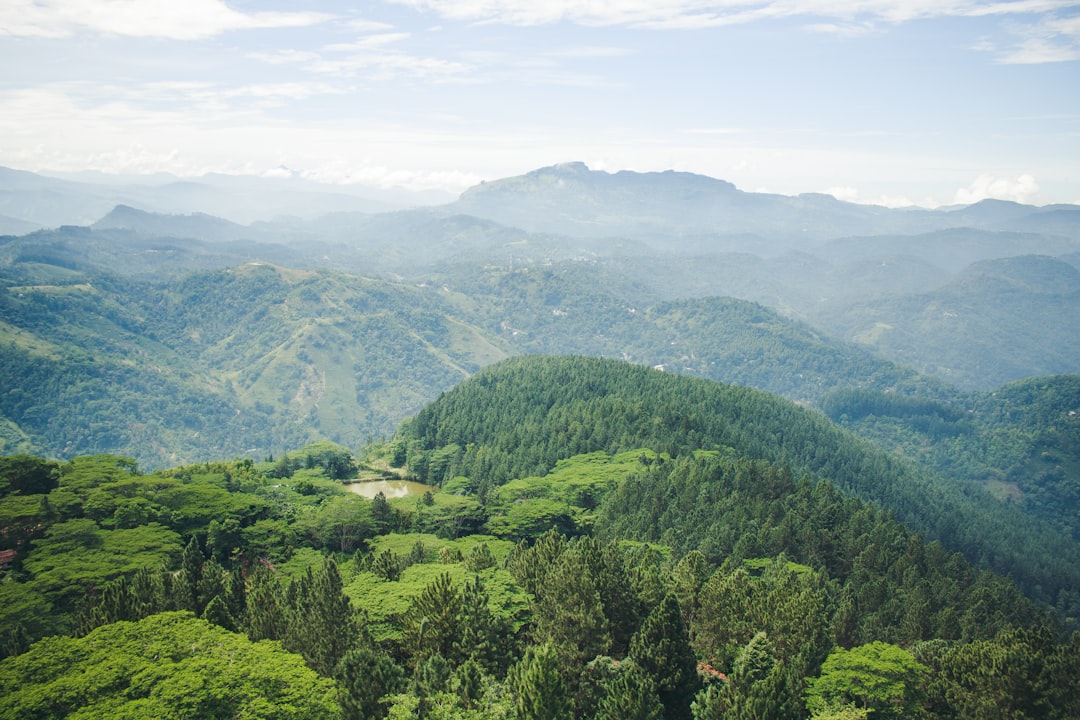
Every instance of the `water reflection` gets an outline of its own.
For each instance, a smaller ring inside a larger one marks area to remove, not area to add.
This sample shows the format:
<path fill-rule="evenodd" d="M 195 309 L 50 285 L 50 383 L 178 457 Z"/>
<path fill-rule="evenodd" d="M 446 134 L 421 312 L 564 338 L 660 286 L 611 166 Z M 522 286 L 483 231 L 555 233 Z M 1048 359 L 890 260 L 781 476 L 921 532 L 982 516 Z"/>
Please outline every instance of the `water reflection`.
<path fill-rule="evenodd" d="M 377 480 L 352 483 L 346 486 L 349 491 L 370 499 L 381 491 L 387 499 L 411 496 L 420 496 L 429 490 L 435 492 L 437 488 L 421 483 L 402 480 Z"/>

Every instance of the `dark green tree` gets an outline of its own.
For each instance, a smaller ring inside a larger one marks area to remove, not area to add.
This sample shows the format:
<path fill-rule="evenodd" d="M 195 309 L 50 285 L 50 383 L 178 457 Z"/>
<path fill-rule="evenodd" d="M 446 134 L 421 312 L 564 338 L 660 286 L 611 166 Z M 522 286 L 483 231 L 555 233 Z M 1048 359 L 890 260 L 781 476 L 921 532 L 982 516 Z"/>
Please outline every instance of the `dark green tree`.
<path fill-rule="evenodd" d="M 607 687 L 594 720 L 661 720 L 664 716 L 664 709 L 657 694 L 656 686 L 651 676 L 631 661 L 625 661 L 616 676 Z"/>
<path fill-rule="evenodd" d="M 378 720 L 385 717 L 387 706 L 381 699 L 403 690 L 405 683 L 405 674 L 401 667 L 395 663 L 391 657 L 373 646 L 363 644 L 346 652 L 335 668 L 333 677 L 339 682 L 339 700 L 345 720 Z"/>
<path fill-rule="evenodd" d="M 654 681 L 664 709 L 665 720 L 681 720 L 690 717 L 690 705 L 700 685 L 697 675 L 697 665 L 682 618 L 681 610 L 675 596 L 669 593 L 659 605 L 651 611 L 630 643 L 630 656 Z"/>
<path fill-rule="evenodd" d="M 572 715 L 572 707 L 559 665 L 559 656 L 552 644 L 546 643 L 527 648 L 525 655 L 520 662 L 511 668 L 508 680 L 515 694 L 515 713 L 518 720 L 568 720 Z"/>
<path fill-rule="evenodd" d="M 487 674 L 501 676 L 509 663 L 510 653 L 511 629 L 506 621 L 494 614 L 491 610 L 489 596 L 480 577 L 476 576 L 464 584 L 461 591 L 459 634 L 454 641 L 454 657 L 467 659 L 475 663 Z"/>
<path fill-rule="evenodd" d="M 227 604 L 221 595 L 215 595 L 207 604 L 202 615 L 203 619 L 211 623 L 227 630 L 234 631 L 237 629 L 235 620 L 229 611 Z"/>
<path fill-rule="evenodd" d="M 287 631 L 283 641 L 285 647 L 304 656 L 309 666 L 329 678 L 340 659 L 361 640 L 363 628 L 358 615 L 344 591 L 341 577 L 336 562 L 328 555 L 317 570 L 309 569 L 299 581 L 294 582 L 286 596 L 292 599 L 292 605 L 289 609 Z"/>
<path fill-rule="evenodd" d="M 257 565 L 248 577 L 245 597 L 244 628 L 248 636 L 253 640 L 280 640 L 284 638 L 289 620 L 289 610 L 283 587 L 273 571 L 266 567 Z"/>
<path fill-rule="evenodd" d="M 443 573 L 433 582 L 429 584 L 413 602 L 403 619 L 402 628 L 402 647 L 416 666 L 433 654 L 449 660 L 457 658 L 455 644 L 462 632 L 462 596 L 448 573 Z"/>
<path fill-rule="evenodd" d="M 0 456 L 0 497 L 9 493 L 16 493 L 25 495 L 36 494 L 46 494 L 58 486 L 60 474 L 60 467 L 58 463 L 38 457 L 26 455 L 16 455 L 12 456 Z"/>
<path fill-rule="evenodd" d="M 175 606 L 179 609 L 188 610 L 198 615 L 202 613 L 205 603 L 200 602 L 200 585 L 204 562 L 204 557 L 199 545 L 197 537 L 193 535 L 184 550 L 181 560 L 181 568 L 173 584 L 173 588 L 175 595 Z"/>

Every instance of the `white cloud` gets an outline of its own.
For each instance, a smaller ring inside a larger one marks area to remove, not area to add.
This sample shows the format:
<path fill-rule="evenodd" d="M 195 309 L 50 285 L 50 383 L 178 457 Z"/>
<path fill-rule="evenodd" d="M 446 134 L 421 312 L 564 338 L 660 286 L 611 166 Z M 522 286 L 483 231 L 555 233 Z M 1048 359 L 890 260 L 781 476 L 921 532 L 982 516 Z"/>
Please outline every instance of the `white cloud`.
<path fill-rule="evenodd" d="M 859 202 L 859 194 L 857 189 L 851 186 L 838 186 L 828 188 L 823 192 L 834 197 L 839 200 L 847 202 Z"/>
<path fill-rule="evenodd" d="M 292 49 L 286 49 L 267 52 L 256 52 L 248 53 L 246 57 L 268 63 L 277 65 L 284 64 L 296 64 L 310 62 L 316 60 L 320 57 L 317 53 Z"/>
<path fill-rule="evenodd" d="M 1034 177 L 1029 174 L 1024 174 L 1014 179 L 998 177 L 988 174 L 980 174 L 967 188 L 959 188 L 956 192 L 953 203 L 963 205 L 975 203 L 987 199 L 1008 200 L 1027 204 L 1039 191 L 1039 187 Z"/>
<path fill-rule="evenodd" d="M 840 37 L 852 38 L 861 36 L 877 31 L 877 25 L 872 22 L 830 22 L 826 23 L 812 23 L 804 26 L 807 31 L 833 35 Z"/>
<path fill-rule="evenodd" d="M 1052 16 L 1041 18 L 1039 22 L 1025 25 L 1019 25 L 1014 23 L 1009 26 L 1013 33 L 1020 38 L 1019 44 L 998 56 L 998 61 L 1005 64 L 1038 64 L 1052 62 L 1066 62 L 1080 59 L 1080 15 L 1071 17 L 1060 17 Z"/>
<path fill-rule="evenodd" d="M 345 22 L 344 25 L 349 28 L 361 32 L 376 32 L 392 30 L 394 26 L 384 22 L 357 18 Z"/>
<path fill-rule="evenodd" d="M 846 202 L 895 208 L 911 207 L 917 204 L 904 195 L 882 194 L 876 197 L 863 197 L 857 188 L 850 186 L 836 186 L 825 189 L 824 193 L 831 195 L 837 199 Z M 934 207 L 941 204 L 929 198 L 920 205 L 927 207 Z"/>
<path fill-rule="evenodd" d="M 986 2 L 979 0 L 391 0 L 411 7 L 433 11 L 448 19 L 509 24 L 522 26 L 569 22 L 585 25 L 621 25 L 669 29 L 717 26 L 761 19 L 803 16 L 851 21 L 857 18 L 874 19 L 897 23 L 926 18 L 953 16 L 972 17 L 994 15 L 1039 14 L 1075 7 L 1075 0 L 1003 0 L 999 2 Z M 841 28 L 834 24 L 824 23 L 818 29 Z"/>
<path fill-rule="evenodd" d="M 382 47 L 404 41 L 410 37 L 410 33 L 396 32 L 391 33 L 387 32 L 367 35 L 359 38 L 353 42 L 332 44 L 324 47 L 324 51 L 333 51 L 337 52 L 348 51 L 359 51 Z"/>
<path fill-rule="evenodd" d="M 565 58 L 578 58 L 587 59 L 620 57 L 632 54 L 632 51 L 626 48 L 597 46 L 577 46 L 551 51 L 547 53 L 550 57 Z"/>
<path fill-rule="evenodd" d="M 324 59 L 311 64 L 309 68 L 314 72 L 338 76 L 354 76 L 364 72 L 365 79 L 385 81 L 401 77 L 421 78 L 433 81 L 443 81 L 459 79 L 471 72 L 471 67 L 465 64 L 437 58 L 416 56 L 401 52 L 391 51 L 380 53 L 359 53 L 336 59 Z"/>
<path fill-rule="evenodd" d="M 219 0 L 61 0 L 5 0 L 0 6 L 0 35 L 51 38 L 65 38 L 84 30 L 111 35 L 166 38 L 180 40 L 203 39 L 233 30 L 311 26 L 331 19 L 329 14 L 314 12 L 264 12 L 246 13 L 235 10 Z"/>

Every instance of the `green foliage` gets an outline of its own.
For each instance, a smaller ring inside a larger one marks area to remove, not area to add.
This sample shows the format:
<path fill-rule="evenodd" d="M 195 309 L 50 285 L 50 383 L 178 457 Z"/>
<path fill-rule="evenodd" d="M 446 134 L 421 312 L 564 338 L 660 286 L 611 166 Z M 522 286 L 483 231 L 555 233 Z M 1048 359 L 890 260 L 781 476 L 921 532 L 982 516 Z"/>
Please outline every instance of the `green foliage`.
<path fill-rule="evenodd" d="M 339 700 L 345 720 L 378 720 L 386 716 L 387 704 L 385 698 L 401 690 L 404 684 L 404 672 L 390 657 L 372 647 L 362 646 L 346 652 L 334 670 L 334 677 L 339 686 Z"/>
<path fill-rule="evenodd" d="M 511 669 L 509 681 L 516 695 L 515 716 L 519 720 L 565 720 L 570 717 L 572 709 L 561 673 L 558 654 L 551 644 L 542 644 L 528 647 L 522 660 Z"/>
<path fill-rule="evenodd" d="M 35 644 L 29 652 L 0 662 L 0 695 L 6 699 L 0 708 L 0 717 L 13 718 L 81 716 L 157 718 L 203 717 L 328 718 L 338 717 L 333 684 L 305 667 L 299 657 L 283 652 L 277 643 L 256 643 L 185 613 L 157 614 L 135 623 L 123 622 L 107 625 L 80 639 L 52 637 Z"/>
<path fill-rule="evenodd" d="M 458 472 L 502 485 L 517 477 L 540 476 L 562 459 L 584 452 L 616 453 L 644 447 L 673 456 L 711 450 L 788 466 L 793 474 L 829 479 L 846 492 L 886 506 L 900 521 L 972 560 L 1013 577 L 1031 595 L 1055 603 L 1061 590 L 1080 586 L 1080 548 L 983 494 L 960 489 L 887 454 L 836 427 L 820 414 L 759 391 L 672 375 L 624 363 L 586 358 L 523 357 L 510 359 L 481 372 L 424 409 L 401 430 L 419 455 L 454 443 L 465 448 Z"/>
<path fill-rule="evenodd" d="M 917 718 L 923 716 L 923 686 L 929 674 L 929 669 L 916 661 L 910 653 L 894 645 L 876 641 L 869 644 L 850 649 L 838 648 L 832 652 L 822 665 L 820 676 L 808 682 L 806 697 L 808 707 L 813 711 L 825 708 L 842 707 L 847 704 L 872 711 L 875 718 Z"/>
<path fill-rule="evenodd" d="M 657 694 L 655 682 L 652 677 L 633 662 L 627 662 L 605 689 L 605 693 L 599 704 L 598 711 L 594 717 L 598 720 L 661 720 L 664 716 L 664 708 Z"/>
<path fill-rule="evenodd" d="M 992 718 L 1071 718 L 1080 715 L 1080 702 L 1075 691 L 1075 681 L 1080 668 L 1080 635 L 1074 634 L 1068 643 L 1056 643 L 1044 629 L 1010 629 L 1002 630 L 995 638 L 950 647 L 930 661 L 936 672 L 927 690 L 932 708 L 974 720 L 988 720 Z"/>
<path fill-rule="evenodd" d="M 677 600 L 669 593 L 660 604 L 652 610 L 630 642 L 629 654 L 646 675 L 652 679 L 664 708 L 663 716 L 668 720 L 690 718 L 690 703 L 699 688 L 695 659 Z"/>
<path fill-rule="evenodd" d="M 946 402 L 865 391 L 837 391 L 823 400 L 823 407 L 833 419 L 882 445 L 952 478 L 986 488 L 1000 500 L 1046 521 L 1074 540 L 1080 540 L 1080 522 L 1076 521 L 1080 500 L 1080 488 L 1075 481 L 1080 470 L 1080 376 L 1066 375 L 1022 380 L 982 394 L 952 393 Z"/>
<path fill-rule="evenodd" d="M 340 661 L 359 642 L 364 629 L 359 616 L 345 592 L 337 564 L 328 556 L 317 570 L 309 570 L 301 579 L 292 581 L 286 593 L 285 628 L 282 644 L 287 649 L 302 655 L 309 666 L 325 677 L 330 677 Z"/>
<path fill-rule="evenodd" d="M 0 497 L 13 493 L 28 495 L 48 493 L 57 486 L 59 477 L 59 467 L 58 463 L 27 455 L 0 456 Z"/>
<path fill-rule="evenodd" d="M 372 503 L 356 495 L 349 494 L 332 498 L 315 508 L 309 508 L 297 518 L 294 524 L 294 530 L 305 536 L 316 547 L 322 547 L 344 553 L 350 553 L 361 547 L 366 540 L 374 535 L 374 520 L 372 512 Z"/>
<path fill-rule="evenodd" d="M 350 717 L 488 718 L 493 717 L 761 718 L 854 717 L 1069 717 L 1079 714 L 1069 690 L 1077 673 L 1077 636 L 1066 641 L 1055 618 L 1025 599 L 1011 582 L 985 572 L 900 524 L 888 513 L 852 495 L 873 490 L 900 506 L 920 498 L 944 503 L 921 511 L 977 507 L 931 492 L 928 477 L 870 450 L 816 415 L 759 394 L 611 363 L 536 358 L 477 375 L 475 388 L 456 389 L 406 427 L 397 442 L 429 472 L 454 475 L 431 495 L 373 502 L 347 492 L 312 455 L 287 454 L 292 479 L 267 478 L 275 463 L 214 462 L 143 474 L 130 459 L 99 455 L 62 464 L 57 487 L 45 494 L 7 494 L 0 509 L 17 560 L 0 581 L 0 649 L 17 660 L 54 641 L 32 642 L 56 632 L 97 637 L 104 630 L 174 617 L 255 647 L 284 648 L 336 685 L 320 696 Z M 188 711 L 220 697 L 218 678 L 205 682 L 184 671 Z M 975 532 L 960 515 L 949 538 L 961 544 Z M 563 532 L 541 524 L 558 513 L 565 517 Z M 486 526 L 504 528 L 504 536 L 470 534 Z M 563 458 L 567 445 L 585 446 L 588 452 Z M 1067 574 L 1057 579 L 1065 596 L 1071 591 Z M 202 616 L 170 615 L 183 607 Z"/>

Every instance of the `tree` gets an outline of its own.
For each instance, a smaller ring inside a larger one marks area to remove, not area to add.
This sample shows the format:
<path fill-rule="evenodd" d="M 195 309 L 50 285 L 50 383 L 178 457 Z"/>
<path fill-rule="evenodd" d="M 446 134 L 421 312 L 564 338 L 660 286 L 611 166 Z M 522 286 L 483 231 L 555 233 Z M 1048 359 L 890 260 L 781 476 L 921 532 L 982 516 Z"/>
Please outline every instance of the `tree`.
<path fill-rule="evenodd" d="M 401 690 L 404 685 L 404 672 L 387 654 L 371 646 L 363 645 L 346 652 L 334 670 L 334 678 L 339 682 L 339 700 L 345 720 L 378 720 L 386 715 L 387 705 L 382 699 Z"/>
<path fill-rule="evenodd" d="M 553 645 L 548 642 L 541 645 L 529 647 L 521 661 L 510 669 L 509 681 L 516 695 L 515 709 L 518 720 L 567 720 L 571 717 L 572 707 L 559 667 L 559 657 Z"/>
<path fill-rule="evenodd" d="M 204 560 L 197 538 L 193 534 L 184 550 L 181 561 L 181 569 L 174 582 L 175 604 L 177 608 L 191 611 L 197 614 L 201 614 L 205 603 L 200 601 L 200 589 Z"/>
<path fill-rule="evenodd" d="M 371 506 L 372 522 L 375 534 L 378 535 L 384 534 L 390 530 L 393 517 L 393 511 L 383 492 L 379 491 L 372 500 Z"/>
<path fill-rule="evenodd" d="M 59 463 L 28 455 L 0 456 L 0 497 L 10 493 L 27 494 L 46 494 L 58 486 L 60 471 Z"/>
<path fill-rule="evenodd" d="M 775 649 L 765 632 L 758 632 L 737 655 L 733 670 L 718 696 L 719 705 L 723 710 L 722 717 L 726 720 L 756 720 L 763 717 L 772 720 L 803 718 L 803 712 L 797 700 L 798 693 L 791 690 L 785 665 L 777 660 Z"/>
<path fill-rule="evenodd" d="M 84 716 L 142 718 L 195 717 L 213 720 L 235 717 L 258 717 L 273 720 L 338 718 L 334 684 L 305 667 L 300 658 L 284 651 L 277 643 L 256 643 L 181 611 L 153 615 L 137 622 L 120 622 L 102 626 L 83 638 L 50 637 L 33 645 L 27 653 L 0 662 L 0 720 L 40 717 L 61 717 L 74 712 Z"/>
<path fill-rule="evenodd" d="M 699 595 L 710 574 L 711 570 L 704 555 L 699 550 L 692 550 L 681 559 L 672 572 L 672 590 L 679 602 L 683 615 L 684 622 L 687 628 L 692 628 L 699 609 Z"/>
<path fill-rule="evenodd" d="M 506 621 L 493 614 L 489 607 L 489 598 L 480 576 L 476 576 L 471 580 L 467 581 L 461 591 L 459 635 L 454 642 L 455 656 L 475 663 L 483 670 L 490 674 L 497 675 L 504 671 L 509 661 L 509 647 L 511 631 Z"/>
<path fill-rule="evenodd" d="M 606 693 L 601 700 L 594 720 L 661 720 L 664 716 L 664 708 L 659 699 L 653 679 L 635 663 L 627 661 L 606 689 Z"/>
<path fill-rule="evenodd" d="M 230 631 L 236 631 L 236 622 L 230 613 L 227 605 L 221 595 L 215 595 L 206 605 L 202 615 L 203 619 L 213 624 Z"/>
<path fill-rule="evenodd" d="M 301 579 L 293 583 L 287 595 L 295 600 L 288 613 L 288 622 L 283 644 L 287 649 L 302 654 L 309 665 L 323 676 L 329 677 L 340 660 L 361 639 L 362 629 L 359 618 L 343 588 L 343 584 L 336 562 L 329 555 L 317 571 L 309 569 Z"/>
<path fill-rule="evenodd" d="M 677 720 L 690 717 L 690 704 L 699 687 L 695 659 L 683 621 L 680 607 L 674 595 L 669 593 L 659 605 L 651 611 L 630 643 L 630 656 L 654 681 L 661 701 L 665 709 L 664 716 L 668 720 Z"/>
<path fill-rule="evenodd" d="M 892 644 L 876 641 L 847 651 L 843 648 L 836 648 L 823 663 L 820 676 L 809 680 L 805 694 L 807 706 L 812 712 L 852 704 L 859 708 L 873 710 L 873 718 L 918 718 L 924 716 L 923 701 L 923 686 L 930 671 L 905 650 Z"/>
<path fill-rule="evenodd" d="M 283 588 L 273 571 L 259 564 L 254 569 L 247 580 L 247 586 L 245 596 L 244 628 L 248 636 L 253 640 L 280 640 L 285 637 L 288 620 L 288 607 Z"/>
<path fill-rule="evenodd" d="M 563 671 L 570 674 L 596 656 L 609 654 L 611 647 L 611 632 L 597 580 L 587 559 L 578 546 L 573 545 L 559 556 L 553 568 L 545 575 L 543 583 L 537 587 L 534 619 L 536 636 L 542 640 L 551 642 L 559 654 Z"/>
<path fill-rule="evenodd" d="M 461 632 L 462 595 L 454 586 L 450 574 L 443 573 L 417 596 L 403 618 L 402 646 L 416 664 L 435 654 L 447 659 L 455 658 L 455 643 Z"/>

